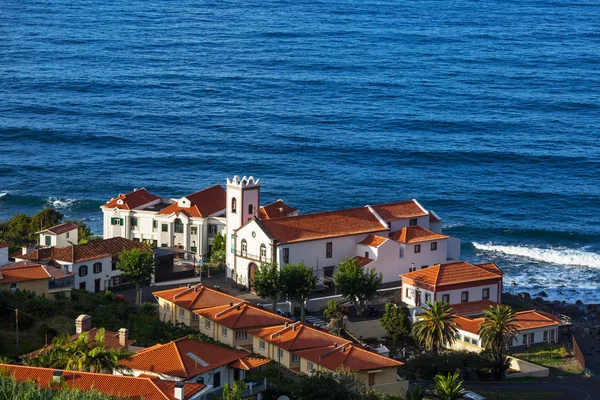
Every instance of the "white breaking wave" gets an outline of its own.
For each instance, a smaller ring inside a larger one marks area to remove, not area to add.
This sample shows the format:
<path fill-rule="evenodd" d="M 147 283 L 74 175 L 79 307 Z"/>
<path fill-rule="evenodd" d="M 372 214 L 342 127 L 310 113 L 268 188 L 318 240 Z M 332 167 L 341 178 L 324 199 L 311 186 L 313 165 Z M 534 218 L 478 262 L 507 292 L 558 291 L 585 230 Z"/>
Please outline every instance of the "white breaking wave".
<path fill-rule="evenodd" d="M 8 192 L 0 192 L 0 198 L 5 196 L 8 195 Z"/>
<path fill-rule="evenodd" d="M 54 197 L 50 197 L 47 199 L 47 203 L 55 208 L 60 209 L 64 209 L 69 208 L 78 200 L 74 199 L 62 199 Z"/>
<path fill-rule="evenodd" d="M 600 254 L 580 250 L 568 249 L 546 249 L 531 247 L 484 244 L 473 242 L 474 247 L 479 250 L 502 253 L 508 255 L 518 256 L 540 261 L 557 264 L 565 265 L 584 266 L 600 268 Z"/>

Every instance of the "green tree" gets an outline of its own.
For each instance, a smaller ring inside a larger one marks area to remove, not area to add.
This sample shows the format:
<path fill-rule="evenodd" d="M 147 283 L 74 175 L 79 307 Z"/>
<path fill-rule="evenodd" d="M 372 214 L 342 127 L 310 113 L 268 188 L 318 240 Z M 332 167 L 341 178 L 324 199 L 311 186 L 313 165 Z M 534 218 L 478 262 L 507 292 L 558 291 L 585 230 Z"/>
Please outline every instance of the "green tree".
<path fill-rule="evenodd" d="M 210 256 L 210 262 L 213 264 L 221 265 L 225 262 L 226 254 L 226 246 L 225 239 L 220 232 L 215 235 L 213 242 L 212 252 Z"/>
<path fill-rule="evenodd" d="M 517 331 L 517 327 L 515 323 L 515 315 L 511 307 L 507 305 L 499 305 L 495 306 L 490 306 L 490 308 L 484 311 L 485 316 L 479 327 L 478 333 L 485 347 L 489 348 L 501 358 L 505 349 L 510 343 L 512 338 L 516 338 Z"/>
<path fill-rule="evenodd" d="M 456 316 L 448 303 L 435 301 L 436 302 L 426 301 L 427 307 L 423 309 L 423 314 L 419 316 L 412 326 L 412 332 L 414 337 L 426 350 L 437 352 L 446 345 L 454 343 L 457 332 L 455 320 Z"/>
<path fill-rule="evenodd" d="M 51 207 L 46 207 L 35 214 L 31 219 L 30 224 L 31 228 L 31 232 L 34 233 L 60 224 L 63 218 L 63 214 Z"/>
<path fill-rule="evenodd" d="M 344 259 L 338 266 L 337 270 L 333 277 L 335 285 L 340 289 L 341 294 L 349 300 L 355 307 L 358 315 L 362 315 L 366 302 L 376 297 L 383 279 L 382 273 L 377 273 L 375 269 L 365 270 L 357 259 Z"/>
<path fill-rule="evenodd" d="M 92 235 L 91 230 L 83 221 L 79 220 L 75 220 L 71 221 L 67 221 L 67 222 L 71 222 L 77 225 L 78 227 L 78 244 L 85 244 L 89 243 L 92 238 Z"/>
<path fill-rule="evenodd" d="M 291 398 L 303 400 L 321 399 L 336 400 L 360 400 L 365 389 L 365 385 L 358 377 L 356 373 L 345 368 L 341 368 L 334 372 L 319 371 L 304 379 L 294 394 Z"/>
<path fill-rule="evenodd" d="M 246 390 L 247 386 L 243 381 L 236 381 L 230 386 L 226 383 L 223 388 L 222 397 L 223 400 L 242 400 L 242 393 Z"/>
<path fill-rule="evenodd" d="M 156 262 L 151 251 L 147 251 L 137 248 L 129 250 L 124 250 L 119 253 L 119 260 L 117 264 L 117 269 L 121 271 L 128 280 L 135 282 L 136 288 L 136 304 L 141 306 L 141 286 L 143 281 L 150 278 L 155 270 Z"/>
<path fill-rule="evenodd" d="M 276 263 L 271 264 L 263 262 L 257 270 L 254 277 L 250 283 L 258 295 L 262 298 L 270 299 L 272 302 L 272 309 L 275 313 L 277 300 L 281 292 L 281 283 L 279 267 Z"/>
<path fill-rule="evenodd" d="M 344 315 L 343 309 L 337 302 L 333 300 L 328 300 L 326 309 L 323 312 L 324 316 L 329 317 L 330 321 L 327 327 L 328 331 L 333 334 L 338 335 L 340 334 L 340 322 Z"/>
<path fill-rule="evenodd" d="M 439 399 L 444 400 L 455 400 L 459 399 L 464 391 L 463 382 L 458 373 L 450 374 L 446 376 L 442 375 L 438 375 L 434 377 L 434 391 Z"/>
<path fill-rule="evenodd" d="M 316 284 L 316 276 L 314 276 L 313 269 L 307 266 L 303 263 L 297 264 L 286 264 L 282 269 L 280 273 L 282 293 L 288 296 L 288 298 L 300 303 L 301 307 L 301 320 L 305 322 L 305 301 L 309 294 L 315 290 Z"/>
<path fill-rule="evenodd" d="M 425 391 L 421 386 L 417 385 L 411 385 L 407 391 L 402 391 L 404 392 L 403 394 L 404 400 L 424 400 L 426 395 Z"/>
<path fill-rule="evenodd" d="M 8 221 L 6 231 L 4 234 L 4 239 L 13 245 L 24 246 L 28 246 L 36 243 L 37 241 L 31 229 L 31 217 L 23 213 L 15 213 L 13 217 Z"/>
<path fill-rule="evenodd" d="M 395 346 L 397 338 L 401 336 L 406 336 L 410 334 L 411 330 L 411 325 L 409 311 L 406 306 L 398 306 L 392 303 L 387 303 L 385 306 L 385 311 L 380 321 L 381 325 L 386 331 L 392 340 L 394 346 Z"/>

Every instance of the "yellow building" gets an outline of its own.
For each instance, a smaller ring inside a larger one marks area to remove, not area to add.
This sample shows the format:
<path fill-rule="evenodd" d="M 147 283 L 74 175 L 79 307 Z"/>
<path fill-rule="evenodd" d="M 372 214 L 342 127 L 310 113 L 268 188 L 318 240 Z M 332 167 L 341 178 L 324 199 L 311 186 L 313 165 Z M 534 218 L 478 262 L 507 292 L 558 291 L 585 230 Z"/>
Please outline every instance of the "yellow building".
<path fill-rule="evenodd" d="M 0 269 L 0 290 L 26 290 L 34 292 L 38 295 L 44 295 L 48 296 L 49 286 L 49 280 L 51 276 L 45 268 L 38 264 L 32 264 L 32 265 L 20 263 L 18 264 L 6 265 Z"/>
<path fill-rule="evenodd" d="M 153 294 L 158 303 L 159 319 L 164 322 L 182 323 L 195 329 L 199 329 L 199 316 L 193 313 L 194 310 L 205 308 L 228 305 L 231 303 L 236 303 L 244 301 L 238 298 L 208 287 L 202 284 L 191 286 L 187 286 L 155 292 Z"/>
<path fill-rule="evenodd" d="M 199 331 L 209 336 L 218 341 L 235 347 L 237 346 L 242 347 L 248 350 L 252 350 L 253 344 L 252 336 L 248 335 L 248 330 L 251 330 L 293 322 L 287 318 L 244 302 L 230 303 L 224 306 L 220 306 L 195 310 L 193 313 L 199 316 Z"/>

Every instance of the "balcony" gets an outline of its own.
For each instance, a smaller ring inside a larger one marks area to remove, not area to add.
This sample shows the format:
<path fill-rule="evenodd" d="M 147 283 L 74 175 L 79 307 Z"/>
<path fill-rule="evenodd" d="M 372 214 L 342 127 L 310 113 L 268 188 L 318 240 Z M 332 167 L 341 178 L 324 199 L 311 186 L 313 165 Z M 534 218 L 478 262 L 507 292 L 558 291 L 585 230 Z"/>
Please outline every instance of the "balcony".
<path fill-rule="evenodd" d="M 259 263 L 269 263 L 271 262 L 271 258 L 267 257 L 262 257 L 259 255 L 252 254 L 244 251 L 236 250 L 236 256 L 245 258 L 246 259 L 258 262 Z"/>
<path fill-rule="evenodd" d="M 243 380 L 247 387 L 241 394 L 242 399 L 254 397 L 258 393 L 263 392 L 266 388 L 266 377 L 263 381 L 257 380 Z M 221 387 L 211 392 L 207 395 L 207 399 L 216 399 L 221 397 L 223 393 L 223 387 Z"/>

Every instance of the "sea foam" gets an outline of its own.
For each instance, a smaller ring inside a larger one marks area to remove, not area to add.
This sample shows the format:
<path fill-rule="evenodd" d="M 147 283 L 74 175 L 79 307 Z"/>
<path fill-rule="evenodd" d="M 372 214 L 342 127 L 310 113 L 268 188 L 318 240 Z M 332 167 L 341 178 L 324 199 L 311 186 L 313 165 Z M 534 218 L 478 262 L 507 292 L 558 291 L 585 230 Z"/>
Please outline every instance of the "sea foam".
<path fill-rule="evenodd" d="M 67 209 L 73 206 L 77 200 L 78 199 L 62 199 L 55 197 L 50 197 L 46 199 L 48 205 L 50 205 L 55 208 L 58 209 Z"/>
<path fill-rule="evenodd" d="M 600 254 L 576 249 L 546 249 L 533 247 L 501 245 L 485 244 L 473 242 L 474 247 L 479 250 L 493 252 L 501 253 L 512 256 L 517 256 L 539 261 L 556 264 L 593 267 L 594 268 L 600 268 Z"/>

